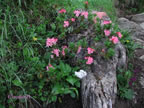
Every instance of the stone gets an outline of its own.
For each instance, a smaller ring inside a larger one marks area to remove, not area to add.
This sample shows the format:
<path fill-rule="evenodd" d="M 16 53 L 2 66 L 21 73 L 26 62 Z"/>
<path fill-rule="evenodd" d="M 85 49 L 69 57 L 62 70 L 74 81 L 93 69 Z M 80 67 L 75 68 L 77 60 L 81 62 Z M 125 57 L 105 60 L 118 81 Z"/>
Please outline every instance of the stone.
<path fill-rule="evenodd" d="M 144 13 L 140 13 L 140 14 L 133 15 L 131 18 L 131 20 L 137 23 L 143 23 L 144 21 Z"/>
<path fill-rule="evenodd" d="M 133 39 L 138 40 L 136 39 L 140 39 L 144 40 L 144 31 L 142 27 L 138 24 L 132 21 L 127 20 L 129 19 L 123 18 L 119 18 L 118 20 L 118 24 L 120 28 L 120 29 L 125 30 L 129 32 Z"/>
<path fill-rule="evenodd" d="M 142 26 L 141 28 L 140 25 L 132 21 L 127 20 L 129 19 L 123 18 L 119 18 L 118 20 L 118 24 L 120 28 L 124 30 L 128 30 L 128 32 L 133 33 L 133 32 L 137 32 L 142 30 Z"/>
<path fill-rule="evenodd" d="M 144 22 L 139 25 L 144 29 Z"/>
<path fill-rule="evenodd" d="M 141 76 L 139 81 L 143 89 L 144 87 L 144 74 L 141 75 L 143 76 Z"/>
<path fill-rule="evenodd" d="M 140 58 L 143 62 L 144 60 L 144 56 L 143 54 Z"/>

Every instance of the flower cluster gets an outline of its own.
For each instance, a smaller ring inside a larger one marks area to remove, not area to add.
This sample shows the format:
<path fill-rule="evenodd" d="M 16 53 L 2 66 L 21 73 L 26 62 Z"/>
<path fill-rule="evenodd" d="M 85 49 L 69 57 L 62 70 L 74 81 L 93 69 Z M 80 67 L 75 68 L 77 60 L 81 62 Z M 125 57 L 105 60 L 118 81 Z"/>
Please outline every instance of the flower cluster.
<path fill-rule="evenodd" d="M 66 10 L 64 9 L 62 9 L 58 12 L 61 13 L 66 13 Z"/>
<path fill-rule="evenodd" d="M 62 26 L 67 27 L 69 26 L 69 21 L 64 21 L 64 25 Z"/>
<path fill-rule="evenodd" d="M 88 50 L 88 54 L 92 54 L 95 50 L 89 47 L 86 49 Z"/>
<path fill-rule="evenodd" d="M 111 25 L 112 21 L 108 20 L 105 20 L 101 22 L 101 25 L 104 26 L 104 31 L 103 31 L 105 36 L 108 37 L 109 41 L 110 41 L 114 44 L 117 44 L 119 42 L 119 38 L 122 38 L 122 36 L 121 32 L 117 32 L 114 34 L 110 28 L 109 30 L 109 25 Z M 86 19 L 88 19 L 88 15 L 89 15 L 88 11 L 84 11 L 76 10 L 73 12 L 76 18 L 73 18 L 75 17 L 65 20 L 64 21 L 63 27 L 65 28 L 70 26 L 71 22 L 75 22 L 78 17 L 82 16 Z M 88 47 L 87 49 L 87 53 L 88 55 L 83 58 L 85 59 L 86 61 L 87 59 L 86 64 L 92 64 L 94 61 L 93 57 L 89 55 L 92 54 L 95 52 L 95 49 Z M 60 50 L 56 48 L 51 51 L 52 55 L 51 54 L 51 58 L 54 58 L 54 54 L 57 58 L 58 57 L 60 56 L 60 52 L 61 52 L 62 56 L 65 56 L 65 49 L 69 47 L 66 46 L 62 46 L 62 51 L 60 51 Z M 107 17 L 107 14 L 104 12 L 91 11 L 93 12 L 91 13 L 96 15 L 93 20 L 95 24 L 96 22 L 97 24 L 97 18 L 102 19 L 103 17 Z M 51 46 L 55 45 L 58 40 L 57 38 L 48 38 L 46 42 L 46 46 L 49 47 L 53 47 Z M 75 53 L 79 54 L 81 52 L 82 46 L 78 46 L 77 52 Z M 59 12 L 60 14 L 62 13 L 66 13 L 66 10 L 65 9 L 61 9 Z M 102 50 L 103 54 L 105 51 L 104 47 Z M 85 5 L 88 5 L 88 3 L 86 0 Z"/>
<path fill-rule="evenodd" d="M 78 10 L 76 10 L 72 13 L 74 13 L 76 17 L 83 16 L 84 16 L 85 19 L 88 19 L 88 14 L 90 14 L 86 11 L 82 11 L 82 12 Z M 70 24 L 68 20 L 66 21 L 64 21 L 63 27 L 65 27 L 65 28 L 69 26 Z M 67 11 L 64 9 L 62 9 L 58 12 L 61 13 L 65 13 Z M 70 21 L 75 22 L 77 20 L 75 18 L 71 18 Z"/>
<path fill-rule="evenodd" d="M 77 54 L 80 53 L 80 52 L 82 48 L 83 47 L 79 46 L 77 52 Z"/>
<path fill-rule="evenodd" d="M 112 41 L 113 44 L 117 44 L 119 41 L 118 37 L 120 38 L 122 38 L 122 35 L 121 32 L 116 32 L 116 34 L 117 36 L 112 35 L 112 37 L 111 36 L 109 40 Z M 111 31 L 106 29 L 104 31 L 105 36 L 107 36 L 107 37 L 110 36 L 111 32 Z M 103 21 L 103 25 L 108 25 L 108 24 L 111 24 L 112 22 L 108 20 Z M 119 36 L 117 37 L 117 36 Z"/>
<path fill-rule="evenodd" d="M 47 38 L 46 45 L 46 47 L 51 47 L 57 43 L 58 39 L 56 38 Z"/>
<path fill-rule="evenodd" d="M 93 58 L 89 56 L 84 58 L 87 59 L 86 65 L 87 64 L 92 64 L 93 62 Z"/>
<path fill-rule="evenodd" d="M 46 70 L 49 71 L 49 68 L 54 68 L 50 63 L 47 67 L 46 65 Z"/>
<path fill-rule="evenodd" d="M 115 44 L 119 42 L 119 41 L 118 37 L 114 36 L 113 36 L 109 39 Z"/>

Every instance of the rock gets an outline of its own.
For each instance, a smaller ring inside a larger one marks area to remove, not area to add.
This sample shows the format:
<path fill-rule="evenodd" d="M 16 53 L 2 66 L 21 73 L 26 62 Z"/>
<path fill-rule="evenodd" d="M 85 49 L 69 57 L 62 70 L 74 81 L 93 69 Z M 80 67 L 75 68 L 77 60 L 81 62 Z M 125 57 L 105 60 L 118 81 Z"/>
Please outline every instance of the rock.
<path fill-rule="evenodd" d="M 144 60 L 144 56 L 143 54 L 140 58 L 143 62 Z"/>
<path fill-rule="evenodd" d="M 139 81 L 143 89 L 144 87 L 144 74 L 141 75 L 143 76 L 141 76 Z"/>
<path fill-rule="evenodd" d="M 144 30 L 140 27 L 140 25 L 132 21 L 127 20 L 129 19 L 123 18 L 119 18 L 118 20 L 118 24 L 120 28 L 124 30 L 128 30 L 128 32 L 132 33 Z"/>
<path fill-rule="evenodd" d="M 129 18 L 127 17 L 129 19 L 123 18 L 119 18 L 118 21 L 119 27 L 123 30 L 127 30 L 130 34 L 132 37 L 132 38 L 135 42 L 136 43 L 140 44 L 142 47 L 143 45 L 143 47 L 139 48 L 136 48 L 134 52 L 134 61 L 130 63 L 132 63 L 133 64 L 135 72 L 134 75 L 135 76 L 137 80 L 136 80 L 134 85 L 132 87 L 135 93 L 136 93 L 134 99 L 133 99 L 127 103 L 126 104 L 125 100 L 121 102 L 120 103 L 118 99 L 118 105 L 120 105 L 114 108 L 143 108 L 144 102 L 143 103 L 144 97 L 144 67 L 144 49 L 142 48 L 144 48 L 144 13 L 140 13 L 142 14 L 138 14 L 129 16 Z M 124 107 L 122 106 L 123 104 L 124 106 Z"/>
<path fill-rule="evenodd" d="M 118 0 L 114 0 L 114 3 L 116 7 L 121 5 L 123 8 L 128 7 L 130 6 L 131 8 L 137 5 L 137 0 L 123 0 L 125 1 Z"/>
<path fill-rule="evenodd" d="M 118 20 L 118 24 L 120 28 L 120 29 L 125 30 L 127 30 L 130 34 L 132 36 L 132 40 L 133 39 L 138 43 L 144 45 L 144 29 L 138 24 L 135 22 L 127 20 L 129 19 L 123 18 L 119 18 Z"/>
<path fill-rule="evenodd" d="M 144 13 L 140 13 L 142 14 L 137 14 L 132 16 L 131 20 L 137 23 L 143 23 L 144 21 Z"/>
<path fill-rule="evenodd" d="M 139 25 L 144 29 L 144 22 Z"/>

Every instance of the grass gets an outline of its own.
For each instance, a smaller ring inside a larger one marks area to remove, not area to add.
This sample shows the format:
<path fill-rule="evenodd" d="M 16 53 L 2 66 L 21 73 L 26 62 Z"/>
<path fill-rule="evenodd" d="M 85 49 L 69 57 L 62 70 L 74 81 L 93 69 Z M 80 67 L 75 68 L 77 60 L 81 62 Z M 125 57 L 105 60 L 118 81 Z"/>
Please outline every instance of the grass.
<path fill-rule="evenodd" d="M 48 91 L 49 87 L 45 90 L 45 83 L 46 78 L 40 79 L 39 76 L 41 73 L 45 72 L 45 67 L 49 61 L 48 55 L 45 50 L 45 39 L 52 36 L 56 33 L 52 31 L 51 26 L 55 21 L 55 17 L 56 13 L 54 9 L 58 10 L 64 8 L 70 11 L 77 9 L 83 8 L 83 4 L 84 0 L 13 0 L 13 2 L 9 2 L 9 0 L 4 1 L 0 0 L 0 57 L 0 84 L 1 88 L 0 90 L 0 94 L 2 94 L 0 98 L 0 108 L 2 104 L 4 107 L 9 107 L 16 104 L 15 103 L 16 100 L 7 100 L 7 96 L 12 93 L 15 95 L 22 95 L 29 94 L 35 98 L 40 100 L 40 102 L 43 102 L 44 98 L 40 98 L 44 95 L 50 93 L 46 91 Z M 115 20 L 115 11 L 113 6 L 113 2 L 110 0 L 89 0 L 89 9 L 92 10 L 104 11 L 108 13 L 112 20 Z M 45 94 L 41 94 L 42 88 L 45 92 Z M 37 38 L 37 42 L 33 40 L 34 37 Z M 22 102 L 27 105 L 26 101 Z M 56 7 L 52 7 L 55 5 Z"/>
<path fill-rule="evenodd" d="M 107 13 L 110 17 L 112 20 L 113 21 L 117 20 L 116 19 L 116 11 L 114 7 L 114 1 L 112 0 L 87 0 L 88 1 L 89 3 L 89 8 L 90 10 L 103 11 Z M 83 4 L 86 0 L 71 0 L 67 0 L 63 3 L 61 3 L 65 6 L 64 7 L 68 8 L 70 11 L 72 6 L 73 7 L 78 8 L 78 9 L 83 8 Z M 67 7 L 67 3 L 68 4 L 71 4 L 71 6 L 70 8 L 69 6 Z"/>

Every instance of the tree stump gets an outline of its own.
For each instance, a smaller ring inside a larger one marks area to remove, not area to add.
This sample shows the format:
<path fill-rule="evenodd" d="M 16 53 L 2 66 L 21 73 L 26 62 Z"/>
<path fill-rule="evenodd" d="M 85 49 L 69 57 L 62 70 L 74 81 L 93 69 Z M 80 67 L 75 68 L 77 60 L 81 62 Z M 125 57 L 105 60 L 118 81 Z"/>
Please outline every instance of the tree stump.
<path fill-rule="evenodd" d="M 93 56 L 94 60 L 94 63 L 89 66 L 87 70 L 84 70 L 87 72 L 87 76 L 82 79 L 81 87 L 81 91 L 82 101 L 83 108 L 112 108 L 112 107 L 115 102 L 115 100 L 117 92 L 117 85 L 116 70 L 117 68 L 121 68 L 126 66 L 126 51 L 123 45 L 120 42 L 116 44 L 114 50 L 115 50 L 115 54 L 112 58 L 108 59 L 103 58 L 103 57 L 96 54 Z M 94 39 L 95 35 L 94 33 L 95 29 L 94 26 L 89 26 L 87 30 L 81 31 L 81 33 L 73 34 L 69 35 L 67 42 L 75 42 L 75 43 L 79 40 L 83 38 L 85 38 L 88 43 L 88 46 L 91 47 L 95 48 L 99 47 L 103 47 L 104 45 L 105 40 L 101 40 L 100 42 L 95 42 Z M 82 49 L 80 53 L 76 55 L 76 56 L 73 60 L 69 61 L 73 64 L 77 63 L 77 59 L 84 59 L 85 56 L 87 52 L 87 51 L 86 47 L 85 49 Z"/>
<path fill-rule="evenodd" d="M 81 89 L 82 97 L 83 108 L 112 108 L 112 106 L 115 102 L 115 100 L 117 92 L 117 83 L 116 74 L 116 70 L 118 67 L 122 67 L 125 66 L 126 60 L 126 53 L 125 49 L 121 43 L 120 43 L 116 45 L 115 49 L 116 53 L 114 57 L 110 60 L 105 60 L 101 58 L 97 57 L 95 58 L 94 63 L 91 67 L 90 70 L 87 70 L 88 74 L 85 78 L 82 79 L 82 85 Z"/>

